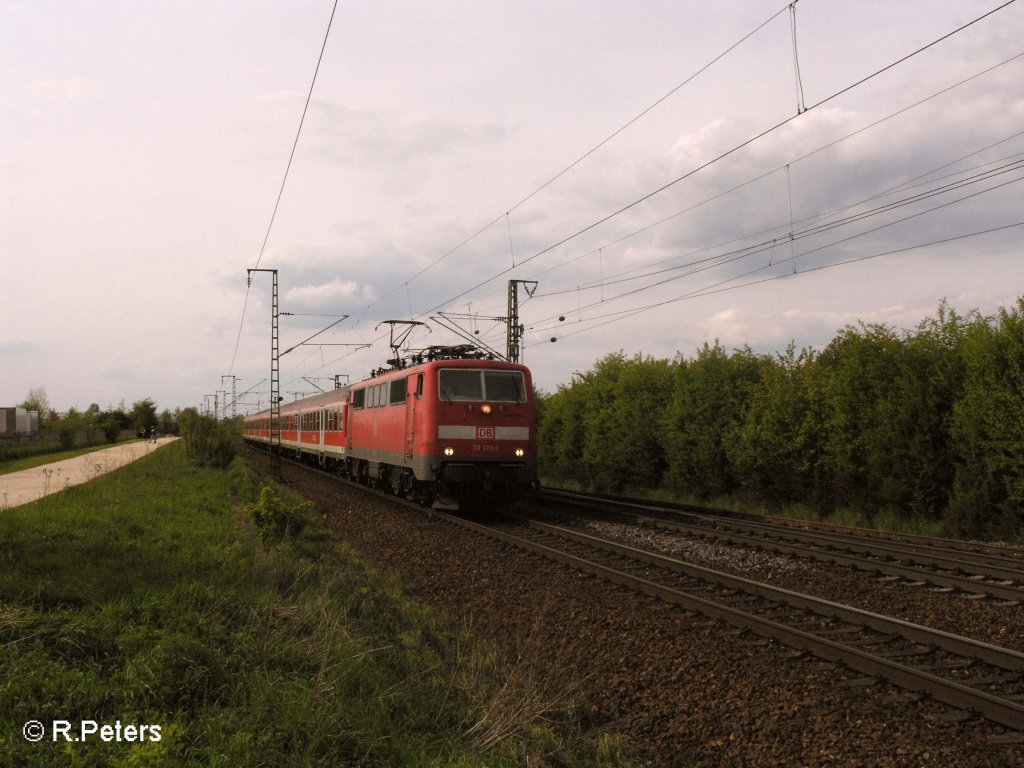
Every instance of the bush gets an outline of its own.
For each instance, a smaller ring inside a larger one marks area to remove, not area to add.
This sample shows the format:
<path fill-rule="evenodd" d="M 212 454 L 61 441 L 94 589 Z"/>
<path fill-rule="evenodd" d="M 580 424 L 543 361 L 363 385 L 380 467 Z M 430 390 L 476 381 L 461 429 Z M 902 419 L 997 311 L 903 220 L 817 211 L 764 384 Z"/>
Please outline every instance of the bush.
<path fill-rule="evenodd" d="M 912 332 L 865 322 L 843 328 L 821 352 L 790 348 L 775 357 L 705 344 L 694 359 L 657 360 L 616 352 L 597 361 L 591 371 L 575 374 L 571 384 L 543 397 L 537 445 L 546 478 L 594 490 L 618 491 L 633 485 L 699 499 L 730 497 L 776 508 L 807 507 L 825 515 L 846 509 L 869 523 L 873 519 L 916 521 L 935 530 L 941 522 L 952 535 L 1013 539 L 1024 534 L 1024 298 L 989 319 L 974 311 L 960 316 L 944 302 Z"/>
<path fill-rule="evenodd" d="M 1010 539 L 1020 535 L 1024 525 L 1024 299 L 1019 299 L 1016 307 L 1009 310 L 1002 309 L 993 321 L 973 323 L 964 344 L 965 382 L 962 395 L 955 405 L 953 423 L 954 447 L 957 461 L 952 497 L 945 521 L 950 532 L 955 534 Z"/>
<path fill-rule="evenodd" d="M 288 536 L 298 536 L 306 525 L 306 517 L 313 509 L 313 502 L 305 502 L 290 506 L 280 498 L 272 488 L 265 486 L 261 489 L 258 501 L 245 505 L 245 512 L 252 521 L 261 540 L 266 544 L 282 540 Z"/>
<path fill-rule="evenodd" d="M 239 436 L 236 422 L 218 421 L 208 416 L 201 416 L 193 409 L 188 409 L 179 416 L 179 423 L 188 459 L 194 466 L 227 469 L 231 464 L 236 452 Z"/>

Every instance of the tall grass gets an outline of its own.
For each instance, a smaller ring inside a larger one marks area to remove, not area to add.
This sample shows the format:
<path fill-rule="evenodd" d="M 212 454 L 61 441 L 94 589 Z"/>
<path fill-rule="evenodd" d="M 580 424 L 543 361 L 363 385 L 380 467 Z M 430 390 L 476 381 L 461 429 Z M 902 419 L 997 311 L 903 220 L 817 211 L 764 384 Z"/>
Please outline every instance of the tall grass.
<path fill-rule="evenodd" d="M 0 515 L 0 765 L 141 766 L 209 765 L 214 766 L 476 766 L 624 764 L 617 745 L 604 738 L 598 749 L 581 740 L 581 719 L 564 693 L 547 691 L 534 676 L 478 649 L 471 637 L 403 597 L 394 581 L 376 572 L 333 536 L 322 518 L 282 491 L 280 501 L 304 522 L 262 540 L 242 510 L 259 496 L 264 481 L 237 458 L 227 471 L 192 467 L 180 442 L 107 476 Z M 48 725 L 53 720 L 161 725 L 161 740 L 140 743 L 52 740 Z M 47 724 L 46 738 L 35 744 L 22 739 L 21 726 L 31 719 Z"/>

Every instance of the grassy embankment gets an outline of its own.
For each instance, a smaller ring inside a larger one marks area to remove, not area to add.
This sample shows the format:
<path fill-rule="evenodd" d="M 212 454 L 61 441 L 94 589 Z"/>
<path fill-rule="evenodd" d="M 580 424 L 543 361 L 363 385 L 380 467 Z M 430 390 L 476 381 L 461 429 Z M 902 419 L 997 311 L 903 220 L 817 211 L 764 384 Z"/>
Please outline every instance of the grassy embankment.
<path fill-rule="evenodd" d="M 258 497 L 261 481 L 247 464 L 236 459 L 229 471 L 197 469 L 188 464 L 180 442 L 94 481 L 0 515 L 0 766 L 361 765 L 417 766 L 624 765 L 614 739 L 584 740 L 579 712 L 566 699 L 542 690 L 520 665 L 487 651 L 442 619 L 403 597 L 393 581 L 372 570 L 332 534 L 321 518 L 282 493 L 283 508 L 292 515 L 289 533 L 280 539 L 269 524 L 263 537 L 244 507 Z M 51 721 L 70 720 L 74 737 L 84 719 L 102 725 L 160 725 L 160 741 L 103 741 L 99 732 L 78 743 L 52 738 Z M 44 738 L 35 744 L 22 737 L 24 723 L 38 719 L 46 726 Z"/>

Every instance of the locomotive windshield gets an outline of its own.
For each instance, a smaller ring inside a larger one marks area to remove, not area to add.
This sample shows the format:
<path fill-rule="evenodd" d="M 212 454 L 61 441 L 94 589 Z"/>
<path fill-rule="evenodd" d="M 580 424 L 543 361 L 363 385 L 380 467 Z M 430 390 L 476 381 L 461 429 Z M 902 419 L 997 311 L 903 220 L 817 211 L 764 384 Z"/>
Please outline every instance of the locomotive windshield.
<path fill-rule="evenodd" d="M 494 371 L 474 369 L 444 369 L 440 370 L 439 389 L 441 399 L 448 402 L 457 401 L 490 402 L 526 402 L 526 390 L 523 374 L 519 371 Z"/>

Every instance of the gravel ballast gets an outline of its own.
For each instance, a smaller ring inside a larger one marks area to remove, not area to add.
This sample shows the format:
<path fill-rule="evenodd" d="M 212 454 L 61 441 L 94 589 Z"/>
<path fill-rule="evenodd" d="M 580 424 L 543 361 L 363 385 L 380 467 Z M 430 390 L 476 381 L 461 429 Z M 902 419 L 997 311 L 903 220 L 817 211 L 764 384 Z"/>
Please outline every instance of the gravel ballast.
<path fill-rule="evenodd" d="M 339 535 L 371 562 L 397 575 L 407 593 L 472 627 L 479 637 L 535 668 L 538 677 L 572 689 L 586 700 L 595 728 L 623 733 L 646 766 L 1007 766 L 1024 764 L 1024 744 L 1006 741 L 1005 729 L 935 702 L 737 631 L 529 554 L 298 468 L 285 466 L 287 485 L 315 502 Z M 772 583 L 813 594 L 819 568 L 777 557 L 758 568 L 745 561 L 736 568 L 744 577 L 764 580 L 765 568 L 777 574 Z M 942 611 L 942 605 L 960 606 L 947 595 L 929 595 L 946 602 L 926 605 L 919 616 Z M 852 577 L 844 569 L 831 573 L 838 583 Z M 676 556 L 707 566 L 693 552 Z M 904 590 L 915 600 L 928 592 Z M 869 591 L 870 583 L 857 583 L 856 591 Z M 874 610 L 865 596 L 856 605 Z"/>

